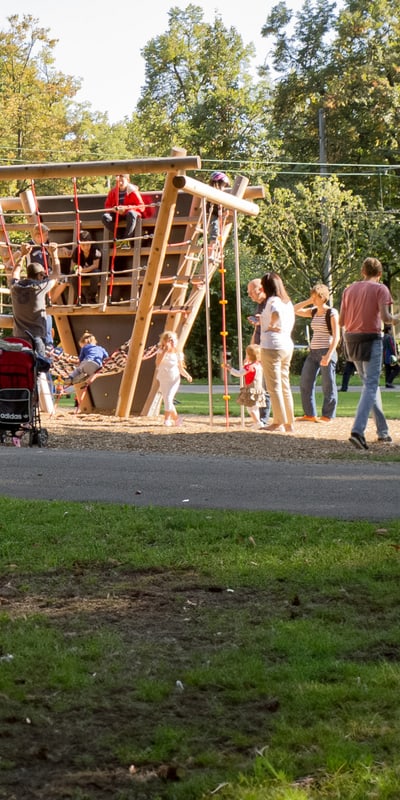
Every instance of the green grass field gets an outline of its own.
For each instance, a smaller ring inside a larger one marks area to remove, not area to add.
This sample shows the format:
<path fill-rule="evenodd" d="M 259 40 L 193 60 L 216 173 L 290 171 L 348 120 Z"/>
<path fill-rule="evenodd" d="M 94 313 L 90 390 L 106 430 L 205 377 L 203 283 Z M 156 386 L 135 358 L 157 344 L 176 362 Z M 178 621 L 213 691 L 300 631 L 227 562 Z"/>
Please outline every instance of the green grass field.
<path fill-rule="evenodd" d="M 177 396 L 179 413 L 186 414 L 205 415 L 209 413 L 208 394 L 187 393 L 180 390 Z M 339 393 L 338 398 L 337 417 L 354 417 L 360 393 L 358 386 L 358 390 L 345 393 Z M 382 390 L 382 400 L 384 409 L 387 419 L 398 419 L 400 411 L 400 385 L 398 390 Z M 225 415 L 225 402 L 222 394 L 213 394 L 213 412 L 217 415 Z M 240 416 L 240 407 L 236 402 L 233 391 L 229 403 L 229 413 L 231 417 Z M 293 393 L 296 417 L 304 414 L 301 404 L 300 394 L 295 391 Z M 322 396 L 317 391 L 317 405 L 320 411 L 322 403 Z"/>
<path fill-rule="evenodd" d="M 204 800 L 215 796 L 224 800 L 398 800 L 400 782 L 398 693 L 400 686 L 400 634 L 398 625 L 400 520 L 384 525 L 310 518 L 281 513 L 200 511 L 80 503 L 20 501 L 1 497 L 0 578 L 0 799 L 5 800 Z M 208 414 L 208 394 L 179 392 L 179 411 L 183 414 Z M 360 392 L 339 393 L 338 416 L 353 416 Z M 387 418 L 399 418 L 399 391 L 382 392 Z M 223 396 L 214 394 L 214 414 L 225 414 Z M 231 416 L 241 413 L 233 394 L 228 408 Z M 294 391 L 296 414 L 301 414 L 300 395 Z"/>
<path fill-rule="evenodd" d="M 214 796 L 228 800 L 398 800 L 400 782 L 398 693 L 400 686 L 400 631 L 398 626 L 400 521 L 381 526 L 364 522 L 340 522 L 274 513 L 199 511 L 56 502 L 17 501 L 1 499 L 0 582 L 0 735 L 0 797 L 6 800 L 71 798 L 77 800 L 198 800 Z"/>
<path fill-rule="evenodd" d="M 185 392 L 182 388 L 177 395 L 177 406 L 180 414 L 209 415 L 209 402 L 208 393 Z M 356 390 L 338 394 L 337 417 L 353 417 L 359 400 L 360 382 L 355 379 L 352 385 Z M 382 390 L 383 406 L 387 419 L 398 419 L 400 412 L 400 386 L 395 390 Z M 226 408 L 222 393 L 214 393 L 213 398 L 213 413 L 217 415 L 225 415 Z M 240 416 L 240 407 L 236 401 L 234 392 L 232 391 L 229 402 L 229 415 L 233 417 Z M 293 391 L 296 417 L 303 413 L 299 392 Z M 60 407 L 73 405 L 73 398 L 63 398 L 60 402 Z M 322 399 L 321 394 L 317 392 L 317 400 L 318 408 L 321 408 Z M 293 386 L 299 386 L 295 379 L 299 377 L 294 375 Z"/>

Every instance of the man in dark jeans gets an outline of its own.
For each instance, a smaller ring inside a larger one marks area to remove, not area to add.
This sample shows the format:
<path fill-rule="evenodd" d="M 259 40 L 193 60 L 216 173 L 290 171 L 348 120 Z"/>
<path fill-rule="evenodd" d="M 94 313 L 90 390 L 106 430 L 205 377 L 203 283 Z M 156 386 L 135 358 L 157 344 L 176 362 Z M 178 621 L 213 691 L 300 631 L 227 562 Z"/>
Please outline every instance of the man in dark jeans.
<path fill-rule="evenodd" d="M 382 365 L 382 322 L 386 324 L 399 321 L 399 316 L 390 314 L 389 309 L 393 302 L 390 291 L 381 281 L 383 269 L 381 262 L 372 256 L 364 260 L 361 270 L 362 280 L 351 284 L 343 291 L 339 319 L 339 325 L 345 329 L 344 336 L 349 359 L 354 362 L 363 385 L 349 440 L 357 449 L 369 450 L 364 435 L 371 411 L 376 426 L 378 442 L 392 443 L 382 406 L 379 382 Z"/>
<path fill-rule="evenodd" d="M 253 334 L 251 340 L 251 344 L 255 344 L 260 345 L 260 325 L 258 320 L 264 308 L 266 302 L 266 298 L 262 288 L 261 279 L 255 278 L 248 283 L 247 290 L 249 298 L 257 304 L 255 311 L 254 318 L 250 319 L 249 320 L 254 327 Z M 267 426 L 269 420 L 271 405 L 270 397 L 266 389 L 266 406 L 260 408 L 260 420 L 264 426 Z M 265 385 L 265 378 L 264 381 L 264 389 Z"/>

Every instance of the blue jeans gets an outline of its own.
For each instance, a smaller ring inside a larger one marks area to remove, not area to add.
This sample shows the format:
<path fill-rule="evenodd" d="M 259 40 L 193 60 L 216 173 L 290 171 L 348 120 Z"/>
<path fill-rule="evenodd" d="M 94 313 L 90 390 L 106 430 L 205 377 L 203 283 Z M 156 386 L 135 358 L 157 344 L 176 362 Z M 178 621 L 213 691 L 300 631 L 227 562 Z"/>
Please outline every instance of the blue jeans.
<path fill-rule="evenodd" d="M 352 428 L 352 431 L 364 436 L 364 434 L 371 411 L 375 423 L 378 436 L 385 436 L 389 434 L 387 423 L 382 408 L 381 395 L 379 385 L 379 381 L 382 363 L 382 354 L 383 348 L 382 339 L 372 340 L 371 357 L 369 361 L 359 361 L 355 362 L 357 371 L 361 378 L 363 384 L 360 399 L 357 407 L 356 414 Z"/>
<path fill-rule="evenodd" d="M 302 404 L 305 415 L 310 416 L 317 416 L 315 393 L 316 379 L 319 373 L 321 373 L 322 387 L 323 397 L 322 416 L 329 418 L 334 418 L 336 413 L 337 399 L 336 372 L 337 354 L 333 354 L 328 366 L 320 366 L 321 358 L 327 353 L 328 348 L 322 349 L 311 349 L 303 365 L 301 374 L 300 387 Z"/>
<path fill-rule="evenodd" d="M 131 209 L 123 215 L 119 215 L 119 223 L 125 222 L 125 232 L 124 237 L 127 239 L 133 236 L 139 214 Z M 102 217 L 103 225 L 114 235 L 115 222 L 116 216 L 115 212 L 105 212 Z"/>

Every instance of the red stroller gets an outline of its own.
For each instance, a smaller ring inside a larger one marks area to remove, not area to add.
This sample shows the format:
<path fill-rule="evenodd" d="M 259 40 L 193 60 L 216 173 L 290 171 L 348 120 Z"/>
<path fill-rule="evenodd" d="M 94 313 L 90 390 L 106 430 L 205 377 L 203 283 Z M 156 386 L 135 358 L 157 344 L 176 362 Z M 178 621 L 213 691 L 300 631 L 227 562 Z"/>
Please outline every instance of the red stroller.
<path fill-rule="evenodd" d="M 39 371 L 46 371 L 46 360 L 37 355 L 32 345 L 27 340 L 11 337 L 0 339 L 0 444 L 9 442 L 19 446 L 24 436 L 28 437 L 30 446 L 46 447 L 48 440 L 48 431 L 41 427 L 37 377 Z"/>

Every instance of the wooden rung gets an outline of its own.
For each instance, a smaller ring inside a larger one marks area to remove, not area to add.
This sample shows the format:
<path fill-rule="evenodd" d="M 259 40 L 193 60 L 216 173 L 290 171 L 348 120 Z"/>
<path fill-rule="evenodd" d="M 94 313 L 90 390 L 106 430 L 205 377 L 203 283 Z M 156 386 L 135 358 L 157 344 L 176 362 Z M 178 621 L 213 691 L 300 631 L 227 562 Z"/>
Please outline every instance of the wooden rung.
<path fill-rule="evenodd" d="M 153 306 L 153 314 L 167 314 L 190 313 L 190 309 L 185 306 L 176 307 L 170 306 Z"/>

